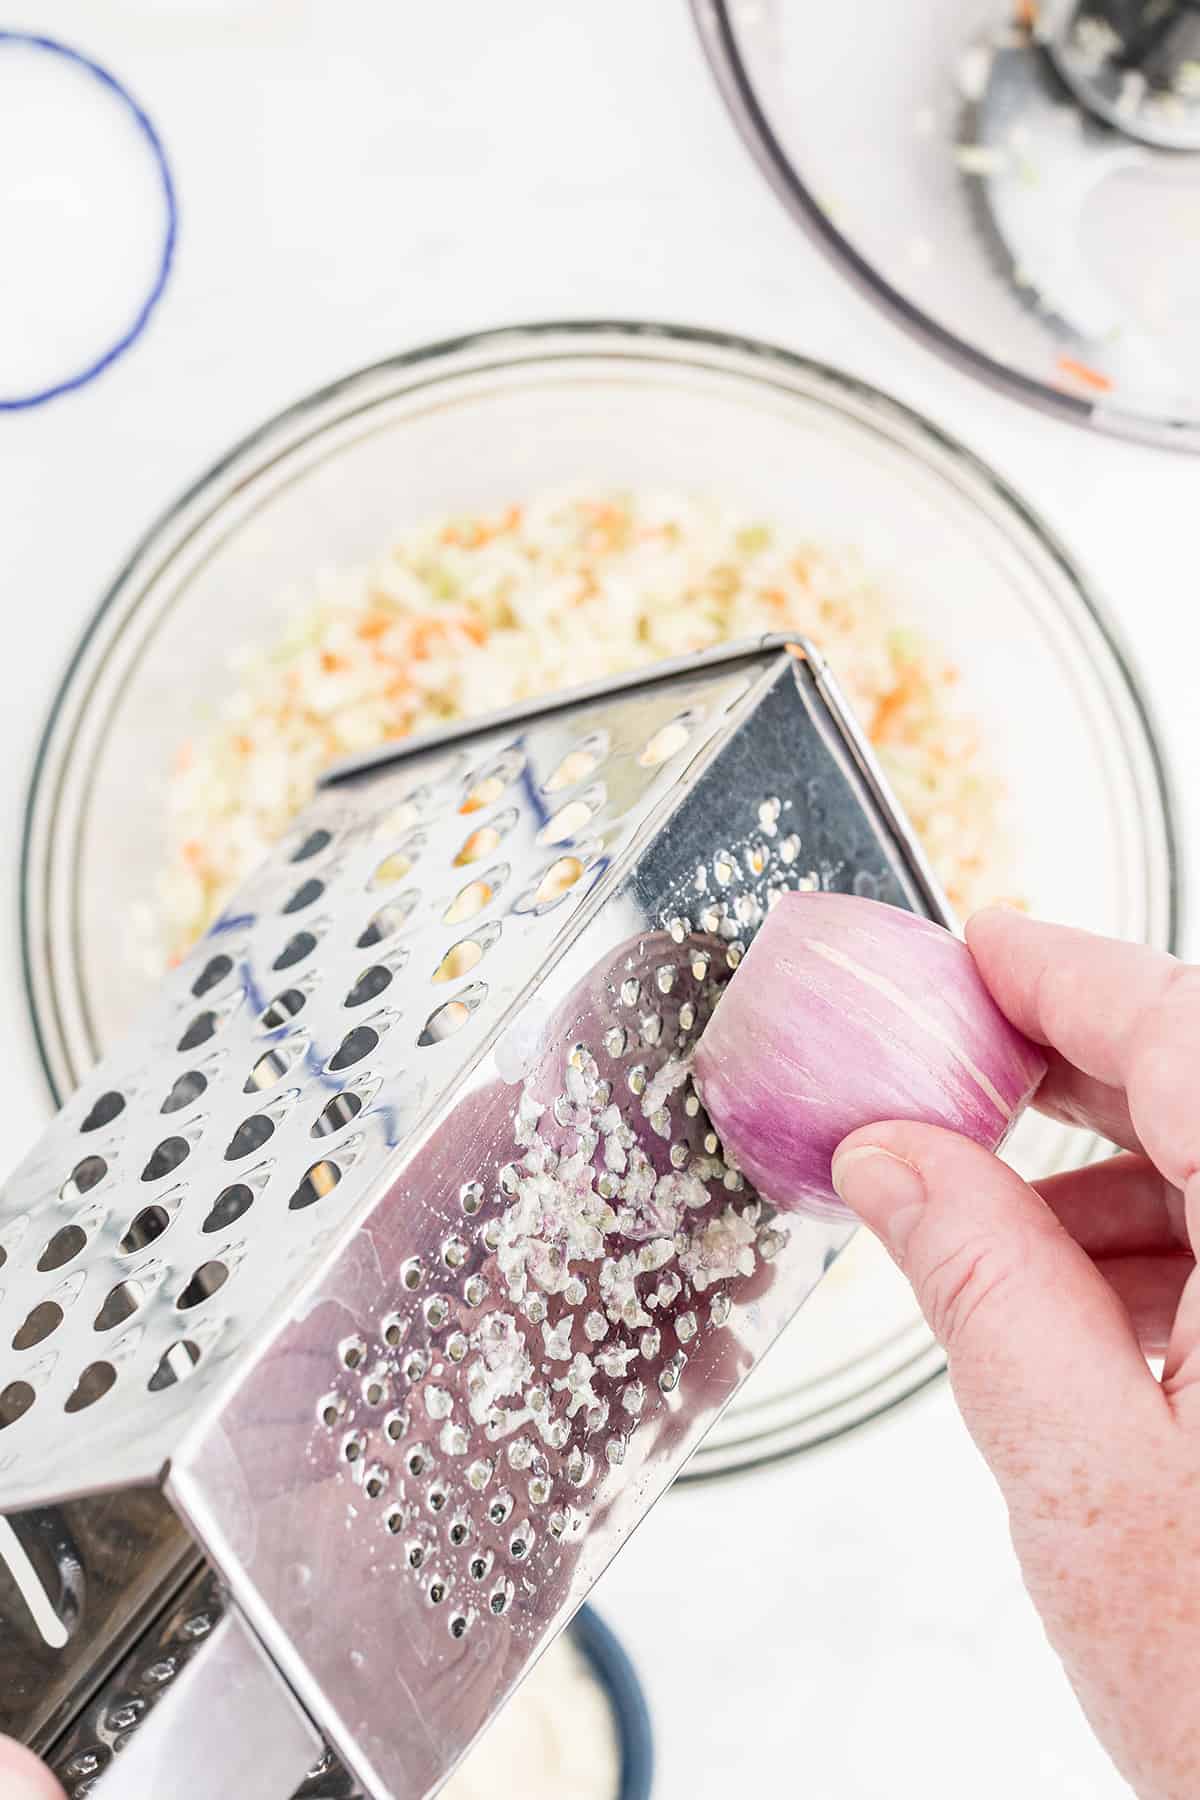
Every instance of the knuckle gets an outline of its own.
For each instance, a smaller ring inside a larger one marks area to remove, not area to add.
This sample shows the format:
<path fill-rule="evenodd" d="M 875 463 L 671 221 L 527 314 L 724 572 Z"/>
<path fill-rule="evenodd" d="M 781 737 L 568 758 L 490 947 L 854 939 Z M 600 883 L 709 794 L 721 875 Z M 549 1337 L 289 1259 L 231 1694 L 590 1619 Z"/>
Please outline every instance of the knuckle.
<path fill-rule="evenodd" d="M 1012 1274 L 1012 1259 L 1000 1245 L 984 1238 L 958 1246 L 941 1256 L 918 1274 L 914 1283 L 923 1312 L 938 1341 L 949 1354 L 971 1329 L 983 1308 L 992 1309 L 1007 1290 Z"/>

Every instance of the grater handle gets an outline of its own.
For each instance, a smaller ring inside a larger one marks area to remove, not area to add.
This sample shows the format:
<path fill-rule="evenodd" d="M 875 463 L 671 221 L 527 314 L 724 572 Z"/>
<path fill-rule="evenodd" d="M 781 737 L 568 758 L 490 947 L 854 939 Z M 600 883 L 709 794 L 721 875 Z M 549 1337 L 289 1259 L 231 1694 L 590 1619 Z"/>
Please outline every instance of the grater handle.
<path fill-rule="evenodd" d="M 288 1800 L 325 1752 L 323 1742 L 240 1616 L 231 1609 L 222 1619 L 209 1640 L 130 1737 L 128 1746 L 87 1790 L 92 1800 L 214 1800 Z"/>

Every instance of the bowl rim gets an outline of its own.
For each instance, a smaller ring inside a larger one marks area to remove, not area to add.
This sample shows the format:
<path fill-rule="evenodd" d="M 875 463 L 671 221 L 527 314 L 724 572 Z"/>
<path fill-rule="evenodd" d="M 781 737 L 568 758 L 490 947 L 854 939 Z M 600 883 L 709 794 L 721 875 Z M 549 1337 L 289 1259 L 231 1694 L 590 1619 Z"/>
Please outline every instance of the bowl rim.
<path fill-rule="evenodd" d="M 1195 454 L 1200 448 L 1200 429 L 1193 419 L 1145 416 L 1106 401 L 1093 400 L 1061 390 L 1001 362 L 927 313 L 888 282 L 845 236 L 804 181 L 771 124 L 741 51 L 729 0 L 689 0 L 693 18 L 705 58 L 728 114 L 748 151 L 785 210 L 860 293 L 881 308 L 915 340 L 929 346 L 951 364 L 996 391 L 1012 396 L 1049 417 L 1176 453 Z"/>
<path fill-rule="evenodd" d="M 301 444 L 339 421 L 319 417 L 339 400 L 387 379 L 399 394 L 501 369 L 549 367 L 620 359 L 765 385 L 797 401 L 838 395 L 859 424 L 912 439 L 927 450 L 934 473 L 948 483 L 961 474 L 968 505 L 991 498 L 1000 510 L 996 528 L 1023 533 L 1069 593 L 1059 615 L 1085 633 L 1084 651 L 1116 723 L 1126 766 L 1133 766 L 1141 797 L 1150 796 L 1160 858 L 1147 859 L 1148 902 L 1156 942 L 1171 951 L 1178 947 L 1185 903 L 1178 811 L 1158 725 L 1122 637 L 1089 579 L 1055 532 L 1008 482 L 955 435 L 877 386 L 829 363 L 750 336 L 698 326 L 602 317 L 503 325 L 416 346 L 361 366 L 303 395 L 240 438 L 157 515 L 133 545 L 76 642 L 51 703 L 30 772 L 21 832 L 19 910 L 22 982 L 39 1063 L 51 1097 L 60 1105 L 81 1072 L 60 1007 L 65 988 L 51 949 L 60 791 L 70 767 L 74 725 L 86 717 L 93 682 L 104 671 L 110 626 L 114 645 L 140 609 L 139 577 L 147 588 L 230 498 L 220 487 L 244 464 L 232 493 L 270 466 L 270 447 L 285 457 L 297 444 L 288 434 L 301 427 Z M 924 1340 L 898 1367 L 871 1382 L 872 1406 L 859 1411 L 864 1395 L 821 1394 L 801 1424 L 769 1423 L 751 1447 L 741 1441 L 694 1458 L 681 1479 L 690 1483 L 741 1474 L 818 1446 L 876 1420 L 942 1378 L 946 1361 L 931 1340 Z M 210 496 L 213 504 L 189 520 Z"/>
<path fill-rule="evenodd" d="M 593 1673 L 609 1700 L 620 1748 L 621 1773 L 618 1800 L 650 1800 L 655 1768 L 655 1743 L 652 1721 L 646 1694 L 632 1659 L 613 1629 L 589 1602 L 578 1610 L 567 1632 L 586 1659 Z"/>

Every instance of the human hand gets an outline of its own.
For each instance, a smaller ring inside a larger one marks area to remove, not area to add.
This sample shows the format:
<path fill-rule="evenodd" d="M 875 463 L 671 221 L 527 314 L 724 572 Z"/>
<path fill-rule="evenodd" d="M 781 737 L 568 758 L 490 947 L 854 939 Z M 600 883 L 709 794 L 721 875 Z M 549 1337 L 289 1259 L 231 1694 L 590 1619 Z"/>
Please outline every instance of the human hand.
<path fill-rule="evenodd" d="M 6 1738 L 0 1738 L 0 1793 L 4 1800 L 63 1800 L 63 1790 L 44 1765 L 24 1747 Z"/>
<path fill-rule="evenodd" d="M 927 1320 L 947 1353 L 954 1391 L 966 1423 L 1004 1492 L 1026 1584 L 1094 1728 L 1142 1800 L 1193 1800 L 1200 1791 L 1200 1290 L 1194 1257 L 1200 1237 L 1200 971 L 1154 951 L 990 910 L 973 919 L 966 936 L 985 981 L 1006 1016 L 1048 1051 L 1049 1069 L 1033 1104 L 1053 1117 L 1093 1127 L 1126 1153 L 1030 1187 L 996 1158 L 952 1133 L 908 1123 L 885 1123 L 852 1133 L 834 1156 L 834 1183 L 847 1204 L 877 1233 L 913 1286 Z M 1166 1354 L 1161 1383 L 1144 1358 Z"/>

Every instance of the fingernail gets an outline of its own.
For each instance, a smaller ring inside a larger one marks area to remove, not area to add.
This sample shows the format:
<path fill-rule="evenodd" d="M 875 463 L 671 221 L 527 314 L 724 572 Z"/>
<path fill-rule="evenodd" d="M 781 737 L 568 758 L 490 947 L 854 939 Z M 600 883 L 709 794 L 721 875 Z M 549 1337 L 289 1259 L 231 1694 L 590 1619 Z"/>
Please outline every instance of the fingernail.
<path fill-rule="evenodd" d="M 877 1146 L 866 1145 L 839 1152 L 834 1159 L 831 1173 L 835 1190 L 844 1203 L 883 1239 L 895 1256 L 901 1257 L 925 1204 L 926 1190 L 920 1174 L 910 1163 Z"/>

